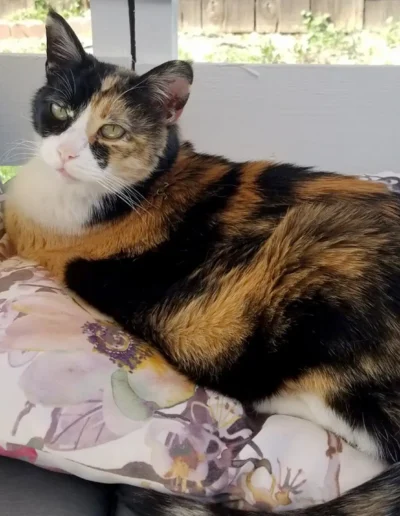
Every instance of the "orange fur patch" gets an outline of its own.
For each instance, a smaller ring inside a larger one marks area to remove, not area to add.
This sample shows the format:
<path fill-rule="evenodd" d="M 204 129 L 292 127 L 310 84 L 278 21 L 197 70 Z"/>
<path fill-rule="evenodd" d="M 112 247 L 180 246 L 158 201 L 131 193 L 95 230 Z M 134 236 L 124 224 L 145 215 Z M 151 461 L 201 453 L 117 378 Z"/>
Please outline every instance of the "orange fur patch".
<path fill-rule="evenodd" d="M 312 201 L 323 195 L 335 195 L 342 198 L 356 197 L 372 195 L 379 193 L 383 193 L 387 192 L 387 186 L 381 183 L 373 181 L 366 181 L 350 176 L 334 176 L 330 177 L 316 178 L 311 181 L 305 181 L 300 183 L 296 189 L 296 193 L 301 200 Z"/>

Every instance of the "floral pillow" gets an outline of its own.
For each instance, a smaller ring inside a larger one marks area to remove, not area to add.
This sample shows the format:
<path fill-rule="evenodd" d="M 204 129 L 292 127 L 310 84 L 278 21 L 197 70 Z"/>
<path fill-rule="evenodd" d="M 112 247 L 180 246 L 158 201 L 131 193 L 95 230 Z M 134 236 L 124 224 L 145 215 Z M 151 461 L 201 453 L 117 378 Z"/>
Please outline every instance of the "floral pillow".
<path fill-rule="evenodd" d="M 273 416 L 263 420 L 253 420 L 246 415 L 241 405 L 210 391 L 198 388 L 172 370 L 160 356 L 137 342 L 113 323 L 76 299 L 55 283 L 44 269 L 17 257 L 9 257 L 12 253 L 6 235 L 0 233 L 0 358 L 0 454 L 26 460 L 46 468 L 77 475 L 95 481 L 110 483 L 123 483 L 207 497 L 221 495 L 238 500 L 241 507 L 264 506 L 278 509 L 284 506 L 301 507 L 329 500 L 379 473 L 385 466 L 352 448 L 334 435 L 306 421 L 286 416 Z"/>

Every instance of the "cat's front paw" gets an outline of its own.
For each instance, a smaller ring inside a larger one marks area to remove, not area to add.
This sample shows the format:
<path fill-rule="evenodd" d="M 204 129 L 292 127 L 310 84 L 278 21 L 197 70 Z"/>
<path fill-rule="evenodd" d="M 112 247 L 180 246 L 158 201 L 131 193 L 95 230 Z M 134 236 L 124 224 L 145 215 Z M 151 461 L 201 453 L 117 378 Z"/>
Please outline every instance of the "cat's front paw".
<path fill-rule="evenodd" d="M 84 259 L 75 259 L 66 266 L 65 273 L 65 282 L 67 287 L 74 292 L 85 301 L 101 311 L 108 313 L 110 302 L 110 297 L 116 296 L 116 292 L 111 292 L 112 288 L 112 283 L 109 272 L 101 261 L 92 261 Z"/>

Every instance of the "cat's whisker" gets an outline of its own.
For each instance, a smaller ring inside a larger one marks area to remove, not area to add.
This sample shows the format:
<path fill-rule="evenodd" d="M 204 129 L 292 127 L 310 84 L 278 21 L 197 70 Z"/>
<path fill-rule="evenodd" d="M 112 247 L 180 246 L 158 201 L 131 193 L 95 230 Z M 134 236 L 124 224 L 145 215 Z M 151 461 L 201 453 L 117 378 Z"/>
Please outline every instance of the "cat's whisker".
<path fill-rule="evenodd" d="M 133 211 L 137 211 L 136 206 L 130 199 L 118 192 L 109 187 L 106 183 L 104 183 L 99 178 L 98 183 L 102 186 L 108 191 L 117 197 L 130 207 Z"/>
<path fill-rule="evenodd" d="M 73 90 L 75 96 L 76 94 L 76 82 L 73 74 L 71 69 L 69 69 L 69 71 L 71 75 L 73 86 Z"/>
<path fill-rule="evenodd" d="M 50 89 L 60 94 L 62 100 L 66 101 L 67 102 L 69 101 L 68 94 L 64 91 L 58 88 L 53 87 L 49 86 L 49 90 Z"/>
<path fill-rule="evenodd" d="M 25 120 L 29 122 L 30 123 L 32 123 L 32 118 L 22 114 L 23 113 L 20 113 L 20 117 Z"/>
<path fill-rule="evenodd" d="M 37 148 L 38 147 L 37 143 L 32 141 L 26 140 L 20 139 L 22 140 L 17 140 L 13 142 L 8 142 L 7 145 L 11 145 L 15 147 L 17 147 L 23 145 L 29 145 L 29 146 Z"/>
<path fill-rule="evenodd" d="M 38 149 L 38 145 L 28 142 L 27 142 L 22 141 L 15 145 L 19 147 L 26 149 L 36 150 Z"/>
<path fill-rule="evenodd" d="M 145 79 L 147 78 L 143 79 L 137 84 L 127 90 L 126 90 L 116 97 L 113 101 L 111 105 L 110 110 L 111 111 L 116 102 L 122 98 L 124 96 L 130 92 L 136 89 L 148 79 Z"/>
<path fill-rule="evenodd" d="M 140 200 L 147 202 L 151 206 L 151 202 L 142 194 L 137 190 L 135 189 L 134 185 L 131 184 L 126 182 L 122 179 L 117 176 L 114 176 L 110 174 L 106 174 L 106 177 L 110 179 L 112 181 L 121 186 L 129 188 L 130 192 L 136 195 Z"/>
<path fill-rule="evenodd" d="M 140 209 L 147 213 L 150 213 L 144 207 L 142 203 L 142 199 L 136 195 L 134 189 L 129 185 L 123 184 L 115 185 L 113 182 L 114 178 L 110 179 L 110 176 L 106 176 L 102 179 L 105 179 L 108 185 L 112 188 L 117 192 L 117 191 L 131 201 L 133 200 L 138 210 Z M 126 190 L 121 192 L 118 188 L 123 188 Z M 146 199 L 142 196 L 144 201 Z M 127 191 L 128 188 L 128 193 Z"/>
<path fill-rule="evenodd" d="M 131 208 L 136 212 L 140 206 L 136 204 L 134 200 L 121 190 L 115 185 L 110 184 L 107 180 L 105 176 L 100 176 L 95 170 L 82 167 L 76 167 L 80 170 L 86 174 L 90 178 L 94 180 L 99 184 L 107 191 L 112 194 L 116 196 Z"/>
<path fill-rule="evenodd" d="M 67 84 L 68 91 L 72 98 L 73 92 L 72 87 L 69 81 L 68 80 L 66 72 L 65 74 L 64 72 L 63 76 L 66 86 Z"/>
<path fill-rule="evenodd" d="M 12 145 L 14 146 L 8 148 L 3 154 L 0 159 L 3 159 L 7 157 L 11 154 L 16 151 L 30 152 L 32 153 L 37 150 L 36 148 L 28 147 L 19 144 L 17 145 Z"/>
<path fill-rule="evenodd" d="M 16 155 L 8 156 L 8 157 L 0 159 L 0 166 L 6 165 L 7 166 L 19 166 L 24 164 L 28 162 L 32 157 L 31 155 L 24 155 L 18 154 Z"/>
<path fill-rule="evenodd" d="M 17 144 L 24 143 L 29 143 L 33 145 L 38 146 L 38 142 L 34 140 L 20 139 L 21 140 L 16 140 L 13 142 L 11 142 Z"/>
<path fill-rule="evenodd" d="M 0 157 L 0 164 L 4 164 L 6 160 L 15 159 L 16 157 L 20 157 L 25 156 L 23 157 L 31 158 L 35 156 L 37 152 L 37 148 L 33 149 L 34 148 L 25 148 L 19 149 L 21 144 L 14 144 L 12 147 L 7 149 Z M 15 151 L 17 151 L 20 149 L 20 151 L 20 152 L 15 153 Z"/>
<path fill-rule="evenodd" d="M 18 157 L 29 158 L 33 157 L 34 155 L 30 152 L 24 152 L 20 151 L 22 152 L 15 152 L 17 153 L 11 152 L 7 153 L 4 157 L 0 158 L 3 160 L 12 160 Z"/>
<path fill-rule="evenodd" d="M 72 90 L 71 86 L 65 76 L 65 75 L 58 72 L 54 72 L 59 78 L 62 83 L 66 88 L 67 99 L 69 100 L 72 95 Z"/>
<path fill-rule="evenodd" d="M 135 203 L 134 199 L 133 199 L 123 191 L 120 190 L 109 183 L 105 182 L 107 181 L 102 180 L 101 183 L 105 186 L 116 195 L 121 199 L 124 199 L 126 202 L 128 204 L 136 207 L 136 203 Z"/>
<path fill-rule="evenodd" d="M 147 211 L 141 204 L 136 201 L 138 200 L 133 198 L 125 191 L 121 191 L 120 187 L 116 185 L 111 183 L 105 175 L 100 178 L 96 176 L 97 181 L 105 188 L 111 193 L 115 195 L 128 205 L 135 211 L 144 210 L 147 214 Z"/>

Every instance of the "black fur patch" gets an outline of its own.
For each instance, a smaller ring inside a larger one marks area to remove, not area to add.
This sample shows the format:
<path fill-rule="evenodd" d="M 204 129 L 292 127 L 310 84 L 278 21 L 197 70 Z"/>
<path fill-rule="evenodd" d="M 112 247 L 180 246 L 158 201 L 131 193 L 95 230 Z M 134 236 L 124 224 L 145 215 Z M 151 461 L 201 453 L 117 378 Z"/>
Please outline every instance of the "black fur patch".
<path fill-rule="evenodd" d="M 107 75 L 112 74 L 117 68 L 113 65 L 103 63 L 89 56 L 86 59 L 83 63 L 77 64 L 72 64 L 68 70 L 64 69 L 57 69 L 48 74 L 46 85 L 40 88 L 34 97 L 32 104 L 32 118 L 34 128 L 38 134 L 44 137 L 61 134 L 74 122 L 89 103 L 94 93 L 100 90 L 102 81 Z M 51 113 L 51 103 L 57 103 L 63 105 L 67 105 L 74 111 L 74 117 L 64 121 L 57 120 Z"/>
<path fill-rule="evenodd" d="M 398 516 L 400 512 L 400 491 L 398 487 L 400 483 L 400 464 L 396 464 L 376 478 L 348 492 L 337 499 L 317 506 L 297 510 L 278 512 L 283 516 Z M 116 501 L 124 514 L 135 516 L 242 516 L 274 516 L 275 512 L 267 510 L 261 510 L 245 512 L 222 504 L 204 503 L 189 499 L 130 486 L 121 486 L 116 491 L 117 497 Z"/>
<path fill-rule="evenodd" d="M 233 167 L 219 182 L 215 183 L 203 194 L 202 199 L 187 212 L 181 220 L 176 220 L 169 239 L 153 250 L 134 258 L 121 255 L 98 261 L 78 260 L 71 262 L 66 271 L 66 280 L 69 287 L 78 292 L 87 300 L 112 316 L 131 331 L 143 332 L 141 313 L 151 309 L 156 303 L 167 303 L 170 298 L 177 296 L 183 300 L 194 294 L 201 285 L 201 276 L 187 284 L 186 280 L 189 275 L 203 264 L 210 251 L 218 241 L 219 229 L 215 218 L 225 207 L 229 199 L 236 191 L 239 179 L 239 168 Z M 85 282 L 80 281 L 82 277 L 86 278 Z"/>
<path fill-rule="evenodd" d="M 106 169 L 108 165 L 109 161 L 109 151 L 107 147 L 107 146 L 102 144 L 97 141 L 94 142 L 94 143 L 90 145 L 92 152 L 93 155 L 98 163 L 100 168 L 102 169 Z"/>
<path fill-rule="evenodd" d="M 169 130 L 167 144 L 157 166 L 148 179 L 124 189 L 121 193 L 125 198 L 129 198 L 132 202 L 133 206 L 140 210 L 141 203 L 146 202 L 146 198 L 155 180 L 171 169 L 174 164 L 180 149 L 180 144 L 178 134 L 178 130 L 176 126 L 171 126 Z M 92 211 L 88 224 L 89 226 L 103 222 L 118 219 L 126 215 L 132 211 L 132 206 L 122 199 L 114 194 L 105 194 L 101 202 L 100 206 L 95 206 Z M 92 149 L 101 166 L 101 156 L 104 156 L 104 169 L 107 165 L 108 157 L 108 151 L 106 147 L 97 144 L 97 148 Z"/>

